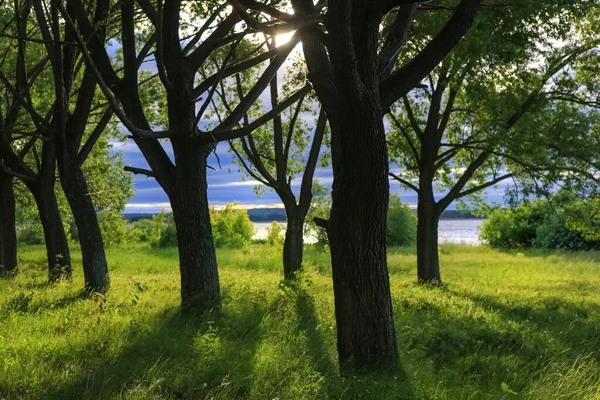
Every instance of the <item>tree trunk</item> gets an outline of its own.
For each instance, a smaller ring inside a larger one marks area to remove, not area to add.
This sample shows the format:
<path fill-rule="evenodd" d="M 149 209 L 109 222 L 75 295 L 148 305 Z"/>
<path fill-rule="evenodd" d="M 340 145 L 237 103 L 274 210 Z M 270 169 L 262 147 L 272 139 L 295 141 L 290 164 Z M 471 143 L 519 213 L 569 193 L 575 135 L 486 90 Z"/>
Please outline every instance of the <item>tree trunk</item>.
<path fill-rule="evenodd" d="M 330 242 L 337 323 L 339 362 L 343 366 L 349 364 L 360 367 L 383 363 L 396 362 L 398 355 L 392 310 L 386 254 L 386 223 L 389 194 L 387 151 L 381 113 L 378 107 L 378 99 L 371 98 L 372 94 L 363 93 L 360 99 L 356 99 L 352 107 L 345 106 L 335 118 L 330 118 L 332 133 L 332 153 L 334 178 L 331 215 L 327 229 Z"/>
<path fill-rule="evenodd" d="M 299 270 L 302 266 L 303 256 L 303 236 L 304 218 L 300 216 L 298 211 L 295 212 L 290 210 L 291 211 L 286 211 L 287 217 L 287 224 L 283 249 L 283 253 L 284 275 L 285 279 L 289 279 L 293 278 L 295 272 Z"/>
<path fill-rule="evenodd" d="M 81 247 L 84 275 L 84 284 L 87 291 L 106 291 L 110 286 L 108 270 L 103 240 L 96 213 L 83 172 L 77 162 L 77 157 L 70 158 L 58 156 L 58 162 L 62 187 L 70 206 L 79 236 L 79 240 Z"/>
<path fill-rule="evenodd" d="M 17 273 L 17 241 L 15 225 L 16 224 L 15 215 L 15 202 L 12 177 L 4 175 L 0 173 L 0 275 Z"/>
<path fill-rule="evenodd" d="M 216 256 L 210 219 L 206 175 L 208 148 L 192 139 L 186 138 L 173 138 L 172 142 L 177 166 L 175 182 L 170 192 L 170 199 L 177 233 L 181 278 L 182 307 L 203 311 L 220 306 L 220 288 Z"/>
<path fill-rule="evenodd" d="M 419 283 L 436 284 L 441 284 L 438 250 L 438 231 L 439 213 L 437 212 L 436 205 L 432 196 L 428 199 L 421 199 L 421 195 L 419 195 L 418 208 L 417 212 L 418 216 L 417 231 L 417 255 L 418 277 Z"/>
<path fill-rule="evenodd" d="M 31 190 L 37 205 L 44 234 L 48 262 L 49 274 L 49 279 L 51 282 L 60 280 L 62 278 L 70 278 L 72 274 L 70 252 L 67 239 L 54 190 L 54 185 L 37 184 L 38 189 Z"/>

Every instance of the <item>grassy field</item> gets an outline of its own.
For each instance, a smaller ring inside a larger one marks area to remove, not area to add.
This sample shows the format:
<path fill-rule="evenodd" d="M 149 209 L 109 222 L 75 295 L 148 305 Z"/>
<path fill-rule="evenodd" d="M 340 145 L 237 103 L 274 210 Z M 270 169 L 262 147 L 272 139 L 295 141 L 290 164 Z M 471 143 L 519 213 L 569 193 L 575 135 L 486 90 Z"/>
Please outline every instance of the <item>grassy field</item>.
<path fill-rule="evenodd" d="M 371 375 L 340 376 L 337 370 L 333 300 L 327 255 L 311 248 L 306 257 L 307 270 L 299 286 L 281 284 L 280 249 L 254 245 L 247 254 L 231 250 L 218 251 L 224 305 L 220 311 L 198 315 L 180 313 L 177 257 L 175 249 L 155 250 L 142 246 L 108 249 L 113 289 L 104 297 L 81 293 L 82 274 L 78 266 L 73 281 L 47 285 L 43 248 L 30 247 L 20 251 L 21 268 L 19 277 L 0 281 L 0 399 L 113 399 L 204 399 L 522 399 L 600 399 L 600 253 L 497 252 L 483 247 L 444 245 L 440 248 L 444 288 L 417 287 L 414 249 L 390 249 L 389 259 L 394 311 L 402 368 Z"/>

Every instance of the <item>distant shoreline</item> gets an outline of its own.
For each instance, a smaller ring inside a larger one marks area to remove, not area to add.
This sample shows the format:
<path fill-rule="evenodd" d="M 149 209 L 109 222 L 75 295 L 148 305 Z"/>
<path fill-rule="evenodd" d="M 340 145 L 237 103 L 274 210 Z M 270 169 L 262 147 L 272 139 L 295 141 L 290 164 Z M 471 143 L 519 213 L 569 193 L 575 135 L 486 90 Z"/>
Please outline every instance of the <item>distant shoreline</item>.
<path fill-rule="evenodd" d="M 253 208 L 251 209 L 247 209 L 248 214 L 251 221 L 256 223 L 277 221 L 278 222 L 286 222 L 286 218 L 285 209 L 281 208 Z M 440 220 L 477 219 L 482 220 L 487 218 L 485 217 L 475 216 L 468 212 L 456 210 L 447 210 L 442 213 Z M 149 219 L 158 214 L 159 213 L 123 213 L 124 218 L 131 222 L 143 219 Z"/>

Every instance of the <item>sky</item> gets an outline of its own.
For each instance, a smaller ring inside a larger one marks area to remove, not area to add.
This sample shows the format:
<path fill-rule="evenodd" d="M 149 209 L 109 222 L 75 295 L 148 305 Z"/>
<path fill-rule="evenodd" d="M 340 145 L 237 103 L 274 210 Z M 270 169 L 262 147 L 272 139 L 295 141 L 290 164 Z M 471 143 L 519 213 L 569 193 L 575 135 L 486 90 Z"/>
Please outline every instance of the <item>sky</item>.
<path fill-rule="evenodd" d="M 209 205 L 218 207 L 236 201 L 244 208 L 269 207 L 283 207 L 276 193 L 269 191 L 258 197 L 253 190 L 258 183 L 247 178 L 244 182 L 242 174 L 238 170 L 238 166 L 232 163 L 233 154 L 228 153 L 228 143 L 220 143 L 216 150 L 219 162 L 214 154 L 209 157 L 209 165 L 216 170 L 207 169 Z M 126 207 L 125 213 L 156 213 L 162 210 L 171 211 L 167 196 L 155 180 L 141 175 L 135 175 L 134 180 L 135 194 Z M 132 139 L 122 143 L 113 142 L 113 151 L 122 151 L 125 165 L 148 169 L 148 165 Z M 390 192 L 399 193 L 403 202 L 407 203 L 412 207 L 416 207 L 417 199 L 415 192 L 405 189 L 395 181 L 390 181 Z M 317 169 L 314 178 L 330 189 L 333 180 L 332 171 L 330 167 Z M 502 202 L 505 185 L 487 190 L 487 201 Z M 169 142 L 165 141 L 163 145 L 167 149 L 167 153 L 172 157 L 172 152 Z M 293 188 L 297 191 L 300 181 L 296 179 L 293 183 Z M 449 209 L 456 208 L 452 204 Z"/>
<path fill-rule="evenodd" d="M 211 206 L 218 207 L 236 201 L 244 208 L 269 207 L 282 207 L 281 201 L 273 191 L 268 190 L 258 198 L 254 190 L 258 183 L 247 177 L 243 180 L 243 174 L 238 171 L 238 166 L 232 163 L 233 154 L 228 151 L 228 143 L 220 143 L 216 150 L 216 155 L 209 156 L 209 165 L 216 170 L 208 169 L 207 173 L 209 202 Z M 168 198 L 158 183 L 152 178 L 136 174 L 134 181 L 135 194 L 126 207 L 125 213 L 156 213 L 162 210 L 170 211 Z M 113 141 L 113 151 L 122 151 L 125 165 L 149 169 L 148 165 L 144 158 L 133 141 L 130 139 L 125 142 Z M 402 201 L 416 209 L 417 197 L 415 192 L 402 186 L 398 182 L 391 180 L 390 185 L 390 192 L 400 194 Z M 315 170 L 315 179 L 330 189 L 333 181 L 332 171 L 330 167 Z M 491 202 L 502 202 L 505 186 L 488 189 L 488 195 L 487 200 Z M 292 34 L 277 36 L 277 45 L 281 45 L 289 40 Z M 155 72 L 157 67 L 151 61 L 143 66 L 144 70 Z M 173 159 L 173 154 L 169 141 L 162 141 L 168 155 Z M 293 181 L 293 189 L 297 195 L 301 177 Z M 269 104 L 267 94 L 263 93 L 260 98 L 263 104 Z M 398 168 L 391 167 L 391 172 L 400 173 Z M 294 50 L 295 54 L 301 50 L 301 44 Z M 448 209 L 454 209 L 456 205 L 452 204 Z"/>

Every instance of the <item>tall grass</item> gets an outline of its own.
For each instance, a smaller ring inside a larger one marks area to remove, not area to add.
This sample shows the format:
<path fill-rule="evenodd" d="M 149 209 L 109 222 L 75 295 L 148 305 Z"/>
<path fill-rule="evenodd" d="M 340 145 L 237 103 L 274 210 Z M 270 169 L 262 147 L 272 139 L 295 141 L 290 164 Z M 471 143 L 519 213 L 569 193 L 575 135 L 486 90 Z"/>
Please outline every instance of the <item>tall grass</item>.
<path fill-rule="evenodd" d="M 328 256 L 323 249 L 309 248 L 305 257 L 306 272 L 296 284 L 281 283 L 280 248 L 256 245 L 244 252 L 224 249 L 218 252 L 223 295 L 223 308 L 199 315 L 179 311 L 179 279 L 176 249 L 155 250 L 143 246 L 108 248 L 112 288 L 105 296 L 83 293 L 81 268 L 75 268 L 74 280 L 47 285 L 43 247 L 27 247 L 19 253 L 21 268 L 18 277 L 0 281 L 0 398 L 13 399 L 180 399 L 276 399 L 518 399 L 600 399 L 600 253 L 527 252 L 519 253 L 500 252 L 481 247 L 444 245 L 439 248 L 445 287 L 431 288 L 416 285 L 414 249 L 389 249 L 389 261 L 393 302 L 401 361 L 401 369 L 342 377 L 337 369 L 333 299 Z"/>

